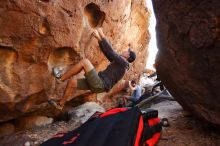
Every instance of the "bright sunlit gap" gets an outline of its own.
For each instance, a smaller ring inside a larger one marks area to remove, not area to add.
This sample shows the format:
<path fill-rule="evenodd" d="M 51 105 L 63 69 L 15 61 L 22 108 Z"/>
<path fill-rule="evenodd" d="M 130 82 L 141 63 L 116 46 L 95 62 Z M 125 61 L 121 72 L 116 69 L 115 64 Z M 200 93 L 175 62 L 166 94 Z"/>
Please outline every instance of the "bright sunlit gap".
<path fill-rule="evenodd" d="M 152 2 L 151 0 L 146 0 L 147 4 L 147 7 L 150 9 L 151 13 L 150 22 L 149 29 L 151 37 L 148 49 L 149 53 L 149 54 L 146 66 L 147 69 L 155 70 L 155 67 L 154 69 L 153 65 L 155 62 L 156 55 L 158 50 L 157 47 L 156 42 L 157 44 L 156 37 L 156 30 L 155 32 L 156 21 L 153 9 Z"/>

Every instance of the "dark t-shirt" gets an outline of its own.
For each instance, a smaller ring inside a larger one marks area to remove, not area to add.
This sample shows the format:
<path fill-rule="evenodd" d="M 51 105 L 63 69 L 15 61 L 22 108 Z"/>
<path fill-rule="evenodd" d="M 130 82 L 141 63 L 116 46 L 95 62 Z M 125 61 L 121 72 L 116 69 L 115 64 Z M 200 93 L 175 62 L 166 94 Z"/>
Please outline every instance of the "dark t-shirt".
<path fill-rule="evenodd" d="M 98 73 L 99 77 L 103 80 L 104 86 L 106 91 L 109 91 L 124 75 L 129 66 L 129 63 L 122 57 L 115 52 L 112 47 L 106 39 L 101 39 L 103 40 L 99 41 L 99 45 L 103 53 L 107 58 L 110 62 L 110 63 L 105 70 L 101 71 Z"/>

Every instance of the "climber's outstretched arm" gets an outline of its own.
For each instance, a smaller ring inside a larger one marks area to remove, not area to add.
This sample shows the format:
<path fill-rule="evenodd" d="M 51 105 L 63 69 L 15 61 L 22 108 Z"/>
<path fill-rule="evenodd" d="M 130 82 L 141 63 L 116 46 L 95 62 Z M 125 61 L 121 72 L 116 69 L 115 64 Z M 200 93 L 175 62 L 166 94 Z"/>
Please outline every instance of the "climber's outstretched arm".
<path fill-rule="evenodd" d="M 108 41 L 105 36 L 101 28 L 98 28 L 98 29 L 94 31 L 94 34 L 98 40 L 99 45 L 101 50 L 103 53 L 107 58 L 110 62 L 115 61 L 121 64 L 123 64 L 127 65 L 127 62 L 119 55 L 115 52 L 112 46 Z"/>

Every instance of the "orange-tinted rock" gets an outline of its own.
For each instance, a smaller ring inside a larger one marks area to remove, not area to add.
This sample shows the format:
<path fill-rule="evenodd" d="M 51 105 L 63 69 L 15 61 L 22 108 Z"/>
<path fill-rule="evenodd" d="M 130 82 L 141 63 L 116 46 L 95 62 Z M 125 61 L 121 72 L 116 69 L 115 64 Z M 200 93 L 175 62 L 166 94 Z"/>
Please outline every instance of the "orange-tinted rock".
<path fill-rule="evenodd" d="M 16 129 L 17 130 L 23 130 L 32 128 L 44 126 L 52 123 L 53 121 L 53 119 L 51 118 L 46 117 L 42 116 L 31 116 L 29 117 L 23 117 L 17 120 L 16 121 L 16 125 L 15 123 Z"/>
<path fill-rule="evenodd" d="M 220 125 L 220 94 L 219 90 L 220 84 L 220 69 L 219 65 L 220 61 L 220 38 L 219 31 L 220 27 L 219 23 L 220 17 L 220 5 L 219 0 L 202 1 L 198 0 L 184 0 L 178 1 L 154 0 L 153 3 L 156 15 L 157 23 L 157 35 L 159 51 L 157 57 L 156 66 L 159 76 L 162 81 L 172 94 L 184 108 L 189 110 L 198 117 L 214 124 Z"/>
<path fill-rule="evenodd" d="M 71 1 L 69 0 L 62 1 L 46 0 L 1 0 L 0 3 L 0 93 L 0 122 L 16 118 L 30 112 L 37 112 L 37 115 L 46 114 L 47 102 L 48 97 L 54 95 L 59 98 L 62 96 L 66 83 L 61 84 L 57 84 L 51 73 L 52 67 L 57 67 L 62 68 L 64 72 L 72 65 L 78 62 L 81 58 L 85 57 L 92 61 L 98 71 L 103 70 L 108 62 L 99 49 L 97 41 L 91 37 L 91 27 L 102 26 L 105 34 L 112 43 L 114 48 L 119 51 L 132 47 L 137 54 L 137 61 L 131 66 L 128 75 L 124 78 L 138 78 L 145 66 L 146 55 L 147 53 L 146 46 L 149 40 L 149 34 L 147 29 L 149 13 L 145 5 L 145 0 L 104 1 L 95 3 L 89 0 L 84 1 L 78 0 Z M 77 92 L 76 95 L 84 94 L 84 92 Z M 84 74 L 81 74 L 77 77 L 81 77 Z"/>

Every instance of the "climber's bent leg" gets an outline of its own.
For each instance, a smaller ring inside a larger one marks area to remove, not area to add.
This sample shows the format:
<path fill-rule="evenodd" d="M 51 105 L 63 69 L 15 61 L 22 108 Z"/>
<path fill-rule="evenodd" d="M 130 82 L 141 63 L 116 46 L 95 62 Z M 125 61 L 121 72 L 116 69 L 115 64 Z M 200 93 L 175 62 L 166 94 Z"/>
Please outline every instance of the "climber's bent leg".
<path fill-rule="evenodd" d="M 60 80 L 63 81 L 64 81 L 77 74 L 83 70 L 86 72 L 84 73 L 87 73 L 93 69 L 94 69 L 94 67 L 88 59 L 83 59 L 78 63 L 76 64 L 65 73 L 61 76 Z"/>
<path fill-rule="evenodd" d="M 76 89 L 81 90 L 90 90 L 94 93 L 98 93 L 106 91 L 105 90 L 104 85 L 102 80 L 98 75 L 98 74 L 95 69 L 93 69 L 86 73 L 85 74 L 85 78 L 75 80 L 73 79 L 68 81 L 68 83 L 63 96 L 60 102 L 60 105 L 63 106 L 68 99 L 72 97 L 76 90 Z"/>
<path fill-rule="evenodd" d="M 63 106 L 64 106 L 65 103 L 68 99 L 70 97 L 74 94 L 72 93 L 75 93 L 77 86 L 77 80 L 73 79 L 72 79 L 68 81 L 66 88 L 64 92 L 64 94 L 61 100 L 60 101 L 60 105 Z"/>
<path fill-rule="evenodd" d="M 73 93 L 75 93 L 76 89 L 83 90 L 90 90 L 95 93 L 97 93 L 104 92 L 105 90 L 104 85 L 102 80 L 98 75 L 98 74 L 88 59 L 84 59 L 74 66 L 61 77 L 62 82 L 63 81 L 78 73 L 83 69 L 85 70 L 85 78 L 74 80 L 76 79 L 73 79 L 69 80 L 67 85 L 63 96 L 60 102 L 60 105 L 63 106 L 68 99 L 73 96 Z"/>

